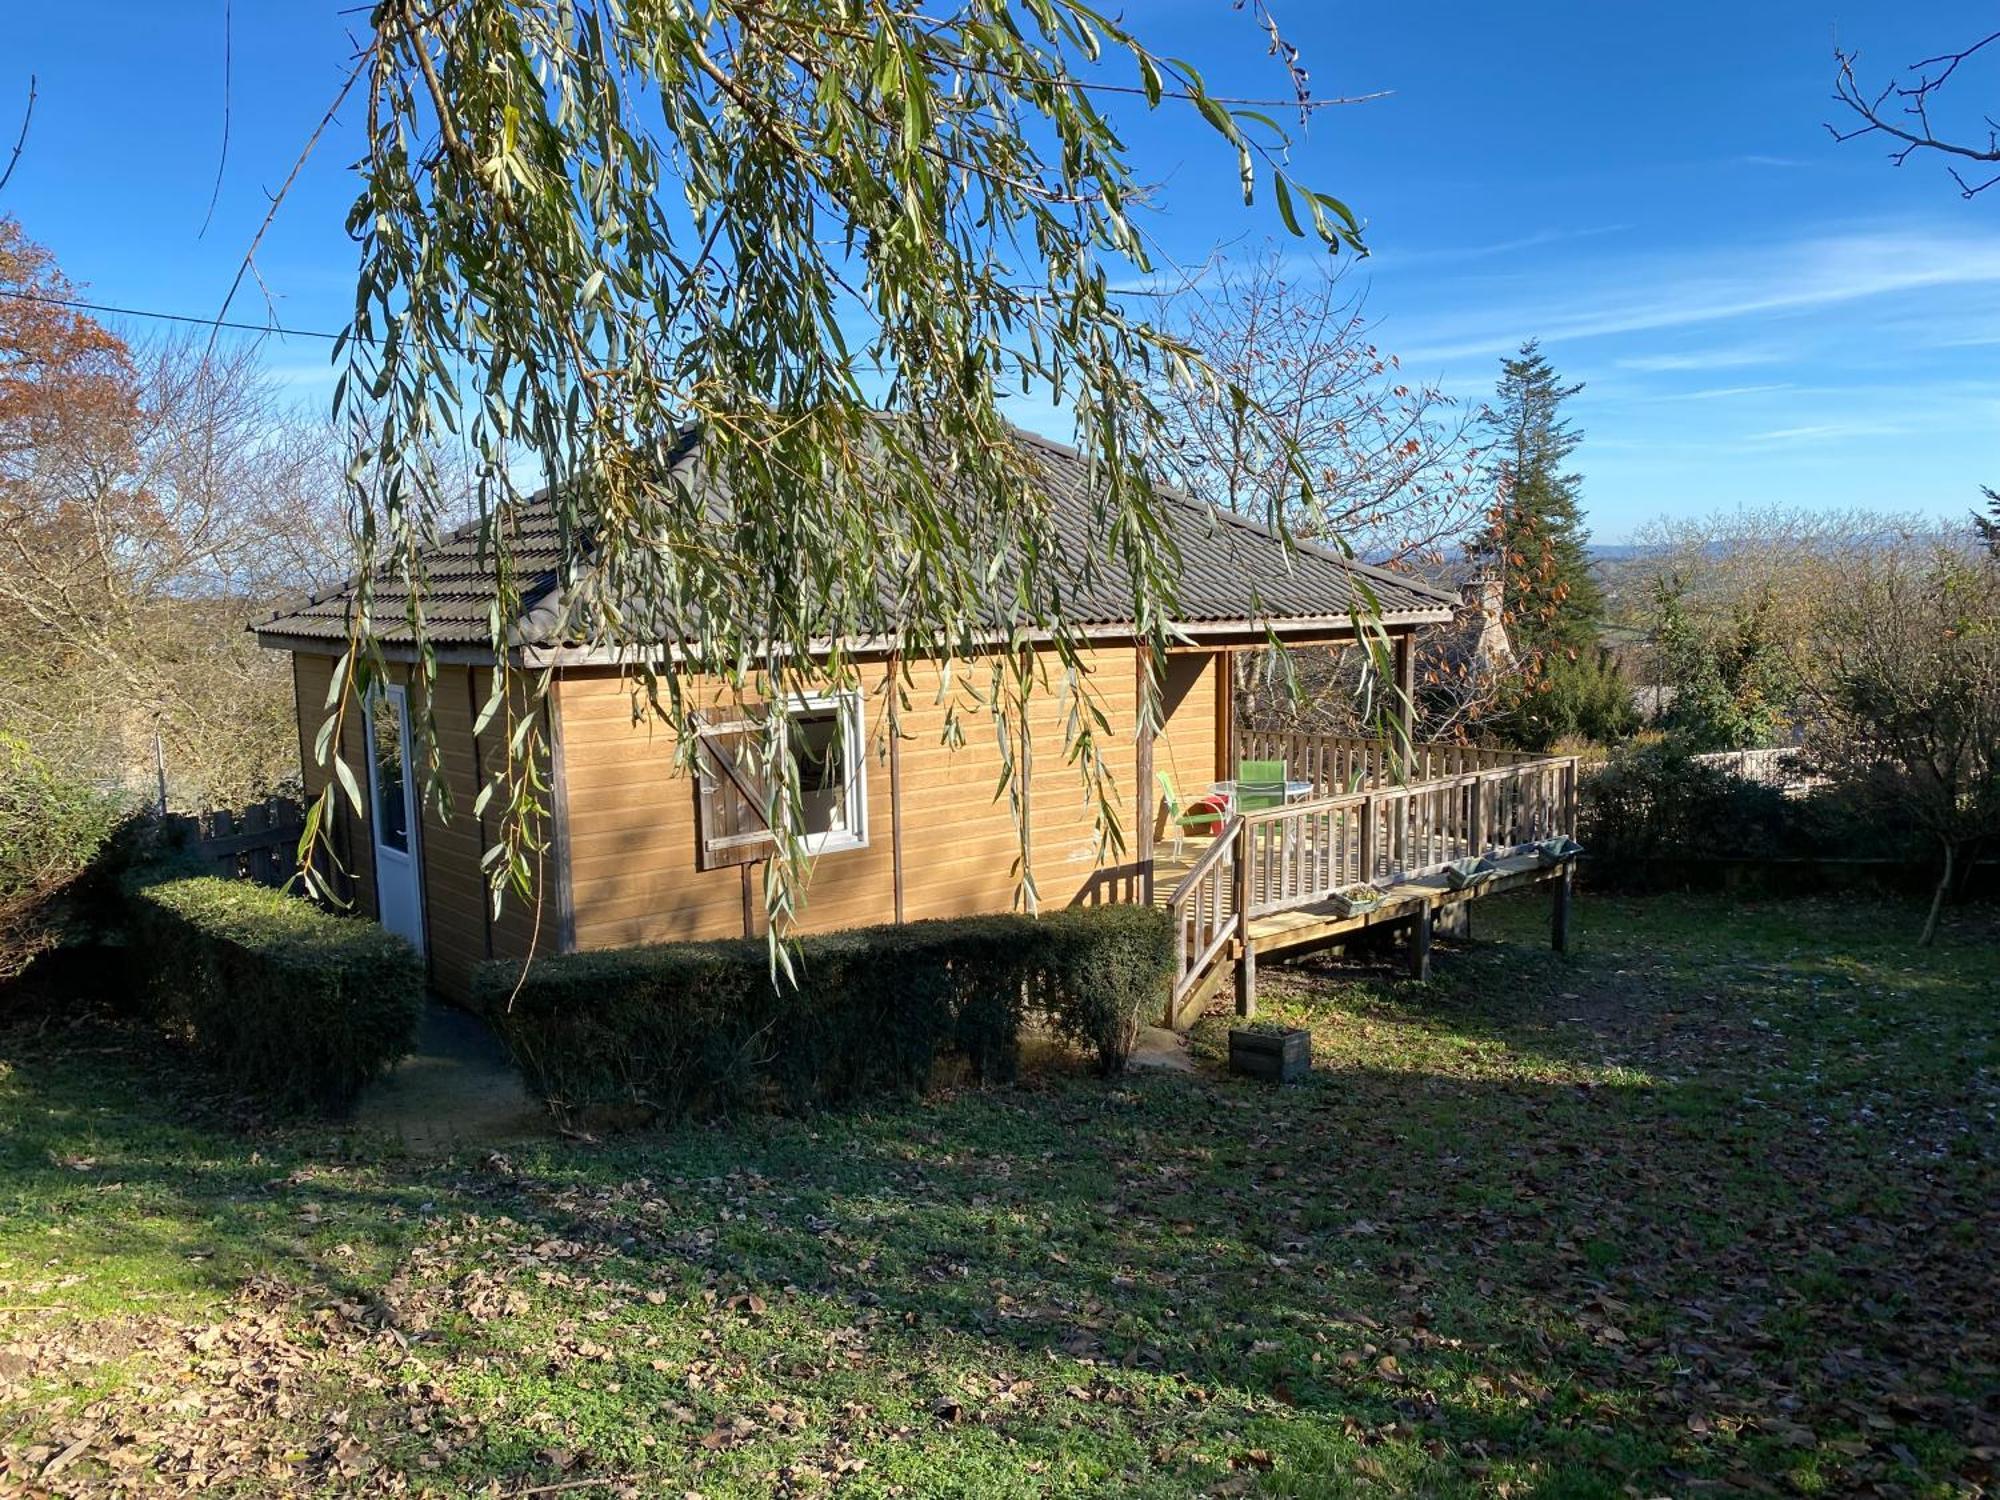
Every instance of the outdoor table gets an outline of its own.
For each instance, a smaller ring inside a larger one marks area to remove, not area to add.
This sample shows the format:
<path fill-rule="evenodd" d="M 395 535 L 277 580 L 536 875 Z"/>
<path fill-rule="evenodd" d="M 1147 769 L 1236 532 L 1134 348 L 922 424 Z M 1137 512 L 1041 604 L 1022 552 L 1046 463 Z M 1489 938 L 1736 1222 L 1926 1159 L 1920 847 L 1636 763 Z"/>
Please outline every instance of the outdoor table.
<path fill-rule="evenodd" d="M 1235 809 L 1235 790 L 1237 783 L 1234 778 L 1211 783 L 1208 796 L 1222 799 L 1228 811 L 1233 813 Z M 1290 802 L 1309 800 L 1313 791 L 1313 783 L 1309 780 L 1298 780 L 1288 779 L 1285 783 L 1285 801 Z"/>

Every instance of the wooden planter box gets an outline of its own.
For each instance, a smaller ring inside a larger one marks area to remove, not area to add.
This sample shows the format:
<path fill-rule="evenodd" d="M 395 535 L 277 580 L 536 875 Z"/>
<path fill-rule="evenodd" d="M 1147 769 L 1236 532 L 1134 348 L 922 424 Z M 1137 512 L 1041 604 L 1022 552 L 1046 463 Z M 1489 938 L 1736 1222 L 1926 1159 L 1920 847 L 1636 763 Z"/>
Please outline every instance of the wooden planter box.
<path fill-rule="evenodd" d="M 1229 1063 L 1231 1071 L 1277 1083 L 1287 1083 L 1304 1076 L 1311 1070 L 1310 1033 L 1302 1028 L 1276 1032 L 1233 1028 L 1229 1034 Z"/>
<path fill-rule="evenodd" d="M 1484 858 L 1468 858 L 1452 862 L 1444 871 L 1448 888 L 1454 891 L 1474 889 L 1492 879 L 1497 872 Z"/>
<path fill-rule="evenodd" d="M 1339 917 L 1350 917 L 1367 914 L 1377 910 L 1385 904 L 1383 894 L 1373 886 L 1361 885 L 1333 893 L 1328 899 L 1328 904 Z"/>

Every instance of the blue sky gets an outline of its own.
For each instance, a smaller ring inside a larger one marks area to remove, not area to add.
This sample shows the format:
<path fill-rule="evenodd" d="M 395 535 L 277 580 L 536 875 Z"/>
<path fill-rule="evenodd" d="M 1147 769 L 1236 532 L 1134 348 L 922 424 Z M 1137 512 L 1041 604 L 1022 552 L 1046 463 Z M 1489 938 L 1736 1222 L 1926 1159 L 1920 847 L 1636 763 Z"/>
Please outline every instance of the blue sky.
<path fill-rule="evenodd" d="M 2000 196 L 1964 203 L 1933 162 L 1892 169 L 1873 143 L 1834 144 L 1825 132 L 1836 37 L 1882 71 L 1981 34 L 1990 6 L 1777 0 L 1737 3 L 1381 6 L 1274 0 L 1322 95 L 1391 90 L 1381 101 L 1321 112 L 1293 155 L 1301 179 L 1347 200 L 1366 221 L 1373 255 L 1359 270 L 1383 345 L 1471 401 L 1489 391 L 1500 354 L 1536 335 L 1565 374 L 1588 383 L 1576 404 L 1588 515 L 1601 541 L 1621 541 L 1652 517 L 1774 503 L 1962 513 L 2000 473 Z M 275 189 L 332 98 L 353 45 L 341 4 L 236 4 L 231 45 L 230 146 L 214 220 L 202 235 L 223 132 L 223 0 L 21 7 L 0 65 L 0 132 L 10 139 L 30 71 L 41 91 L 22 163 L 0 200 L 99 301 L 213 315 Z M 1150 230 L 1175 261 L 1254 252 L 1278 229 L 1267 205 L 1240 207 L 1231 157 L 1185 112 L 1116 111 L 1146 176 L 1164 187 Z M 301 178 L 258 258 L 282 323 L 338 329 L 350 300 L 354 254 L 343 231 L 355 137 L 337 125 Z M 1217 88 L 1268 95 L 1283 87 L 1252 23 L 1223 0 L 1131 0 L 1124 12 L 1163 51 L 1193 58 Z M 309 400 L 329 389 L 324 345 L 272 341 L 268 361 Z M 1967 110 L 2000 83 L 1991 69 L 1963 82 Z M 266 316 L 254 286 L 239 297 L 238 314 Z"/>

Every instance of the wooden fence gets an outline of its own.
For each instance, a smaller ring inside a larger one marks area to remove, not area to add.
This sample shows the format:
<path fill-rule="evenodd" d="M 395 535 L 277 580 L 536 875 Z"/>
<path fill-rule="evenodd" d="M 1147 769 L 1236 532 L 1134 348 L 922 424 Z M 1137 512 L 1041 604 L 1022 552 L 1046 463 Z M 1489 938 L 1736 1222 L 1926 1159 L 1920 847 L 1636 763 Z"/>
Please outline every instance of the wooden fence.
<path fill-rule="evenodd" d="M 1691 757 L 1696 763 L 1715 767 L 1744 780 L 1777 788 L 1789 796 L 1802 796 L 1809 790 L 1828 784 L 1828 778 L 1807 772 L 1804 751 L 1795 747 L 1711 752 Z"/>
<path fill-rule="evenodd" d="M 246 879 L 271 887 L 283 886 L 297 871 L 297 846 L 304 827 L 304 809 L 294 799 L 274 797 L 238 810 L 214 810 L 197 814 L 169 813 L 161 821 L 170 841 L 183 843 L 190 854 L 210 867 L 214 874 L 228 878 Z"/>

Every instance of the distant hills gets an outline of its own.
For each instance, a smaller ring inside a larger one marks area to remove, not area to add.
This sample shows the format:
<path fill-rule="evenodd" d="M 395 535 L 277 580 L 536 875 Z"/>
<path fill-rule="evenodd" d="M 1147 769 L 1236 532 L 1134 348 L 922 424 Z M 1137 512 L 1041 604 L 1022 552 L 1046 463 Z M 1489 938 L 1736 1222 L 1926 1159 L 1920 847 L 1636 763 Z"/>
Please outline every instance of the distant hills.
<path fill-rule="evenodd" d="M 1653 549 L 1639 543 L 1605 544 L 1591 543 L 1587 549 L 1588 555 L 1595 562 L 1618 562 L 1629 561 L 1643 556 Z"/>

